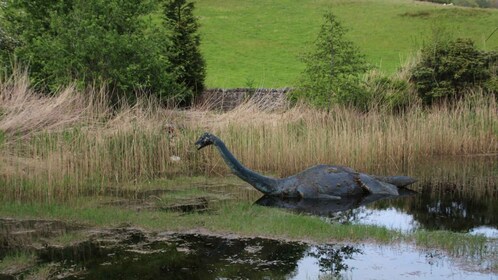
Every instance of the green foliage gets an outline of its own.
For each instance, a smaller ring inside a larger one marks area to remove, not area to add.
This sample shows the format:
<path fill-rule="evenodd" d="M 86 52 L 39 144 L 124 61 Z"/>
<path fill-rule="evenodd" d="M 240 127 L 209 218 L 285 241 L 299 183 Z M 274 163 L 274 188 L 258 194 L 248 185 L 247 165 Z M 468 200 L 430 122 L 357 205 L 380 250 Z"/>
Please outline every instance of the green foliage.
<path fill-rule="evenodd" d="M 473 41 L 466 39 L 459 39 L 455 40 L 436 40 L 422 49 L 420 62 L 412 69 L 411 80 L 414 84 L 419 95 L 425 104 L 429 104 L 441 100 L 451 100 L 460 99 L 468 88 L 479 86 L 484 87 L 487 91 L 496 93 L 498 89 L 496 86 L 496 74 L 495 70 L 498 65 L 498 53 L 481 51 L 475 48 Z"/>
<path fill-rule="evenodd" d="M 188 96 L 192 97 L 201 93 L 204 89 L 205 71 L 205 62 L 200 52 L 200 37 L 197 33 L 199 26 L 196 19 L 193 14 L 194 7 L 194 3 L 183 0 L 168 0 L 165 4 L 164 10 L 165 18 L 165 25 L 167 29 L 171 31 L 168 37 L 171 44 L 168 51 L 168 58 L 171 63 L 172 72 L 176 74 L 176 82 L 185 87 L 188 91 Z"/>
<path fill-rule="evenodd" d="M 334 103 L 349 104 L 360 106 L 365 106 L 366 92 L 362 86 L 361 77 L 369 68 L 364 57 L 353 43 L 345 38 L 346 30 L 332 13 L 328 13 L 323 16 L 325 21 L 322 26 L 314 45 L 313 49 L 303 57 L 305 68 L 299 88 L 293 92 L 293 98 L 303 98 L 312 104 L 319 107 L 327 107 Z"/>
<path fill-rule="evenodd" d="M 164 99 L 173 99 L 178 102 L 188 100 L 191 95 L 189 87 L 202 89 L 202 81 L 196 79 L 193 85 L 185 73 L 196 70 L 199 65 L 196 61 L 203 58 L 195 57 L 196 62 L 187 66 L 184 62 L 179 63 L 174 57 L 185 54 L 177 51 L 182 49 L 181 44 L 187 44 L 189 38 L 182 40 L 175 39 L 187 37 L 195 25 L 195 19 L 186 17 L 180 23 L 188 23 L 180 28 L 185 33 L 178 33 L 176 28 L 171 32 L 151 19 L 151 14 L 157 11 L 160 0 L 57 0 L 31 1 L 9 0 L 6 5 L 5 15 L 8 32 L 19 44 L 10 54 L 15 56 L 22 63 L 30 66 L 30 77 L 39 89 L 48 92 L 53 92 L 59 87 L 75 82 L 82 86 L 94 83 L 106 85 L 110 88 L 116 98 L 132 98 L 137 91 L 152 94 Z M 191 15 L 193 7 L 188 4 L 181 14 Z M 188 62 L 193 57 L 190 53 L 182 58 Z M 198 47 L 200 41 L 195 37 L 194 47 Z M 192 45 L 185 45 L 187 52 L 192 49 Z M 176 50 L 174 54 L 169 53 Z"/>
<path fill-rule="evenodd" d="M 402 77 L 398 77 L 395 75 L 387 76 L 382 74 L 377 71 L 373 71 L 366 76 L 366 87 L 369 93 L 369 102 L 370 106 L 379 106 L 390 111 L 401 111 L 408 107 L 411 104 L 416 102 L 415 98 L 412 92 L 409 82 Z"/>

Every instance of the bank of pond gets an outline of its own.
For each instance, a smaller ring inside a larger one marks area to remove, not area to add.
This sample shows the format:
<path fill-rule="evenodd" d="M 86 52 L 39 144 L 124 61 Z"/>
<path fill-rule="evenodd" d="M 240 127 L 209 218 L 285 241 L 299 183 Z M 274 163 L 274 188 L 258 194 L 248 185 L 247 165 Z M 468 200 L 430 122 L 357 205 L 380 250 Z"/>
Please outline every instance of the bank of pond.
<path fill-rule="evenodd" d="M 408 279 L 492 279 L 498 276 L 498 162 L 494 156 L 465 157 L 434 159 L 409 168 L 408 173 L 420 180 L 408 190 L 403 190 L 398 197 L 367 196 L 337 200 L 286 199 L 264 196 L 247 184 L 232 176 L 223 178 L 209 177 L 196 177 L 157 181 L 139 187 L 132 185 L 106 189 L 103 193 L 59 203 L 45 203 L 6 201 L 0 206 L 0 218 L 0 279 L 14 279 L 34 277 L 53 279 L 211 279 L 230 278 L 307 279 L 389 279 L 402 277 Z"/>

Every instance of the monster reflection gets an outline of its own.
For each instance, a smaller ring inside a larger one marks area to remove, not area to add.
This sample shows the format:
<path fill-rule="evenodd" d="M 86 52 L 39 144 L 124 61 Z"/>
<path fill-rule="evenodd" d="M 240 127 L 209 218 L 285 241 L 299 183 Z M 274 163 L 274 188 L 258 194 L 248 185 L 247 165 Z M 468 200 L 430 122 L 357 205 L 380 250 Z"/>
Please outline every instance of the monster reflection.
<path fill-rule="evenodd" d="M 340 200 L 317 200 L 270 197 L 265 196 L 256 201 L 258 205 L 282 208 L 288 209 L 300 213 L 306 213 L 326 217 L 328 221 L 343 223 L 376 225 L 404 232 L 410 232 L 417 229 L 438 230 L 446 230 L 484 235 L 493 238 L 498 238 L 498 216 L 494 215 L 498 210 L 496 200 L 492 197 L 486 198 L 473 196 L 466 193 L 457 192 L 458 186 L 435 185 L 431 183 L 421 183 L 417 192 L 406 190 L 398 197 L 387 196 L 365 196 L 344 198 Z"/>

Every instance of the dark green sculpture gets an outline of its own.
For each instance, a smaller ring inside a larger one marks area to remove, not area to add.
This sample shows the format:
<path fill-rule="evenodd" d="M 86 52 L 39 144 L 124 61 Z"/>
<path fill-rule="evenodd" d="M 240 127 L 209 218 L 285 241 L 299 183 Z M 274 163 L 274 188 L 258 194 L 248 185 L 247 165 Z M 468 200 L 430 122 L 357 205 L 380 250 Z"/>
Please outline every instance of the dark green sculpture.
<path fill-rule="evenodd" d="M 412 178 L 407 176 L 393 176 L 385 177 L 375 176 L 357 172 L 350 168 L 341 166 L 321 165 L 314 166 L 290 177 L 279 179 L 261 175 L 243 166 L 233 155 L 219 138 L 209 133 L 204 133 L 195 144 L 199 150 L 207 146 L 212 144 L 216 147 L 227 164 L 234 174 L 251 185 L 264 194 L 273 196 L 311 198 L 324 199 L 338 199 L 345 197 L 371 194 L 399 196 L 398 188 L 407 186 L 417 181 Z"/>

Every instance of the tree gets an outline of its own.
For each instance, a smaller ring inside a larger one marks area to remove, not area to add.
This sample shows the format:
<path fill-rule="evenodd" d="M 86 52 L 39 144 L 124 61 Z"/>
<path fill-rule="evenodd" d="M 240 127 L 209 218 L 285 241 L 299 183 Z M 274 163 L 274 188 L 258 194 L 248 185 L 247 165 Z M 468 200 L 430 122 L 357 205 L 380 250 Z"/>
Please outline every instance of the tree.
<path fill-rule="evenodd" d="M 14 0 L 7 0 L 4 12 L 7 31 L 18 44 L 11 53 L 22 63 L 30 67 L 30 78 L 38 89 L 45 92 L 54 92 L 57 88 L 75 82 L 83 86 L 96 83 L 106 85 L 116 98 L 132 98 L 137 91 L 153 94 L 165 99 L 172 97 L 182 99 L 181 93 L 185 92 L 183 85 L 177 83 L 176 74 L 172 72 L 168 54 L 170 42 L 167 32 L 161 25 L 153 22 L 148 16 L 157 11 L 159 0 L 38 0 L 34 1 Z"/>
<path fill-rule="evenodd" d="M 304 98 L 312 104 L 321 107 L 327 107 L 334 103 L 351 104 L 361 106 L 364 100 L 365 91 L 361 86 L 361 77 L 369 68 L 364 57 L 353 43 L 345 38 L 346 31 L 332 13 L 328 13 L 324 15 L 324 21 L 314 45 L 313 49 L 303 57 L 305 67 L 299 87 L 293 94 L 293 98 Z"/>
<path fill-rule="evenodd" d="M 164 10 L 165 18 L 165 25 L 170 32 L 168 37 L 171 44 L 168 51 L 169 59 L 172 68 L 172 72 L 176 73 L 176 82 L 186 88 L 189 93 L 184 95 L 187 97 L 186 102 L 196 95 L 200 94 L 204 90 L 205 70 L 205 62 L 199 50 L 200 42 L 200 37 L 197 32 L 199 25 L 193 14 L 194 7 L 194 3 L 183 0 L 168 0 L 165 4 Z"/>

